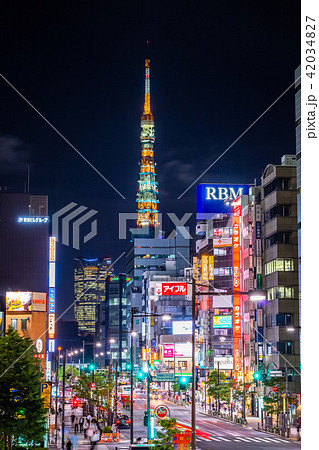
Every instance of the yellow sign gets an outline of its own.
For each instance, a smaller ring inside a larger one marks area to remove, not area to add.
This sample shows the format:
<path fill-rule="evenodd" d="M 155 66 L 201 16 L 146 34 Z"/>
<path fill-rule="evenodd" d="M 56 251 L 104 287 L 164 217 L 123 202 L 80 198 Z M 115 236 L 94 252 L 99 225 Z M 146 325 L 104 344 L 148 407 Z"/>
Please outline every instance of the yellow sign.
<path fill-rule="evenodd" d="M 209 256 L 209 271 L 208 269 L 209 275 L 209 280 L 214 280 L 214 256 Z"/>
<path fill-rule="evenodd" d="M 143 348 L 145 349 L 142 349 L 142 360 L 145 361 L 147 360 L 147 349 Z"/>
<path fill-rule="evenodd" d="M 208 279 L 208 256 L 202 256 L 201 263 L 201 271 L 202 279 L 205 281 L 209 280 Z"/>
<path fill-rule="evenodd" d="M 43 398 L 44 402 L 44 407 L 46 408 L 50 408 L 51 404 L 51 385 L 47 382 L 45 383 L 41 383 L 41 398 Z"/>

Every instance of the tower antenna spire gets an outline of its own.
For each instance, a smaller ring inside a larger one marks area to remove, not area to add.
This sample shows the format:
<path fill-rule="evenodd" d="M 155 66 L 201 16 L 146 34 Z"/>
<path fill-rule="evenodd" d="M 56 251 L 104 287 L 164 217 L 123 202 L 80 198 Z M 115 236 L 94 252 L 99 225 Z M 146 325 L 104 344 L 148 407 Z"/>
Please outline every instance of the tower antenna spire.
<path fill-rule="evenodd" d="M 138 217 L 137 222 L 138 227 L 150 226 L 155 227 L 159 225 L 158 220 L 158 198 L 157 200 L 158 191 L 156 177 L 154 155 L 154 150 L 153 146 L 155 141 L 154 124 L 154 117 L 151 112 L 150 101 L 150 69 L 149 46 L 149 41 L 146 41 L 146 48 L 145 71 L 145 89 L 144 110 L 141 119 L 141 132 L 140 139 L 142 147 L 141 150 L 141 157 L 139 179 L 139 188 L 137 194 Z"/>

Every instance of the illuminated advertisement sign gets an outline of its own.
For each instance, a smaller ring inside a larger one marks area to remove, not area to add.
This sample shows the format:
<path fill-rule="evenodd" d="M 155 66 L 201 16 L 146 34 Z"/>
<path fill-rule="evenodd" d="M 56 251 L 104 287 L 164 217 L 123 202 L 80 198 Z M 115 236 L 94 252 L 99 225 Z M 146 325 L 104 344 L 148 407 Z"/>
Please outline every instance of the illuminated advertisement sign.
<path fill-rule="evenodd" d="M 41 338 L 38 338 L 35 343 L 35 346 L 38 353 L 41 353 L 43 349 L 43 342 Z"/>
<path fill-rule="evenodd" d="M 48 316 L 48 338 L 50 339 L 54 339 L 55 337 L 55 314 L 53 313 L 49 313 Z"/>
<path fill-rule="evenodd" d="M 202 256 L 201 261 L 201 274 L 202 280 L 207 281 L 208 279 L 208 256 Z"/>
<path fill-rule="evenodd" d="M 232 237 L 214 237 L 213 240 L 213 247 L 216 248 L 224 247 L 228 247 L 232 246 Z"/>
<path fill-rule="evenodd" d="M 159 295 L 163 296 L 174 295 L 187 295 L 187 283 L 183 282 L 172 282 L 166 283 L 168 282 L 164 282 L 162 283 L 157 283 L 156 286 L 156 294 Z"/>
<path fill-rule="evenodd" d="M 164 344 L 163 347 L 163 357 L 166 358 L 174 358 L 174 347 L 175 349 L 175 357 L 188 357 L 188 358 L 192 357 L 192 344 L 190 343 L 175 343 L 175 345 L 173 344 Z"/>
<path fill-rule="evenodd" d="M 52 353 L 56 352 L 55 351 L 55 339 L 49 339 L 48 342 L 48 351 Z"/>
<path fill-rule="evenodd" d="M 229 370 L 233 370 L 234 366 L 234 361 L 232 356 L 214 356 L 214 369 Z"/>
<path fill-rule="evenodd" d="M 49 287 L 55 287 L 55 262 L 50 262 L 49 265 Z"/>
<path fill-rule="evenodd" d="M 233 202 L 233 277 L 233 291 L 241 292 L 240 267 L 241 252 L 240 233 L 241 202 L 240 197 Z M 234 332 L 234 378 L 242 377 L 242 363 L 240 355 L 239 344 L 241 337 L 242 339 L 241 318 L 241 298 L 240 294 L 235 294 L 233 297 Z"/>
<path fill-rule="evenodd" d="M 54 262 L 56 259 L 56 241 L 55 237 L 50 237 L 49 240 L 49 260 L 50 262 Z"/>
<path fill-rule="evenodd" d="M 213 328 L 232 328 L 232 317 L 231 315 L 227 316 L 226 315 L 224 316 L 213 316 Z"/>
<path fill-rule="evenodd" d="M 18 219 L 18 223 L 48 223 L 49 221 L 49 217 L 19 217 Z"/>
<path fill-rule="evenodd" d="M 173 335 L 186 334 L 192 334 L 192 321 L 173 321 Z"/>
<path fill-rule="evenodd" d="M 214 280 L 214 256 L 209 256 L 208 265 L 208 274 L 209 280 Z"/>
<path fill-rule="evenodd" d="M 30 292 L 6 292 L 6 310 L 9 311 L 31 311 L 32 305 L 32 293 Z"/>
<path fill-rule="evenodd" d="M 49 288 L 49 297 L 48 312 L 51 313 L 55 313 L 55 288 Z"/>
<path fill-rule="evenodd" d="M 249 185 L 219 184 L 199 184 L 197 187 L 197 219 L 209 219 L 218 214 L 226 214 L 231 215 L 232 211 L 232 202 L 242 195 L 249 195 Z"/>

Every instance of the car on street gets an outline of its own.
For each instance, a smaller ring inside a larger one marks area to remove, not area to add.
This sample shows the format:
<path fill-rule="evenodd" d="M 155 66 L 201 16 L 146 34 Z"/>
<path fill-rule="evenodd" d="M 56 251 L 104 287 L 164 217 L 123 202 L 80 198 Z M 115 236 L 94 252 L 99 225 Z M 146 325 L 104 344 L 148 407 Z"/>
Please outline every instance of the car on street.
<path fill-rule="evenodd" d="M 116 426 L 119 428 L 117 429 L 130 428 L 131 424 L 131 420 L 130 419 L 127 415 L 123 414 L 118 414 L 117 417 L 116 422 Z"/>

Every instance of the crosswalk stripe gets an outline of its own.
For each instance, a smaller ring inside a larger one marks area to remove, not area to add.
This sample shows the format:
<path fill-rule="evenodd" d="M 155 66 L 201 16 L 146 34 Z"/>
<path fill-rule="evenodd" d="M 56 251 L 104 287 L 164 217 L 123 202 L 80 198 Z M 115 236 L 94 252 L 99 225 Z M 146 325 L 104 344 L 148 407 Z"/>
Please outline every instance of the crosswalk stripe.
<path fill-rule="evenodd" d="M 220 440 L 213 437 L 210 438 L 215 441 L 219 441 Z"/>
<path fill-rule="evenodd" d="M 219 436 L 219 439 L 221 439 L 228 442 L 230 440 L 223 437 Z"/>
<path fill-rule="evenodd" d="M 247 439 L 245 438 L 239 437 L 241 436 L 236 436 L 236 439 L 238 439 L 242 441 L 247 442 L 251 442 L 249 440 L 247 441 Z"/>

